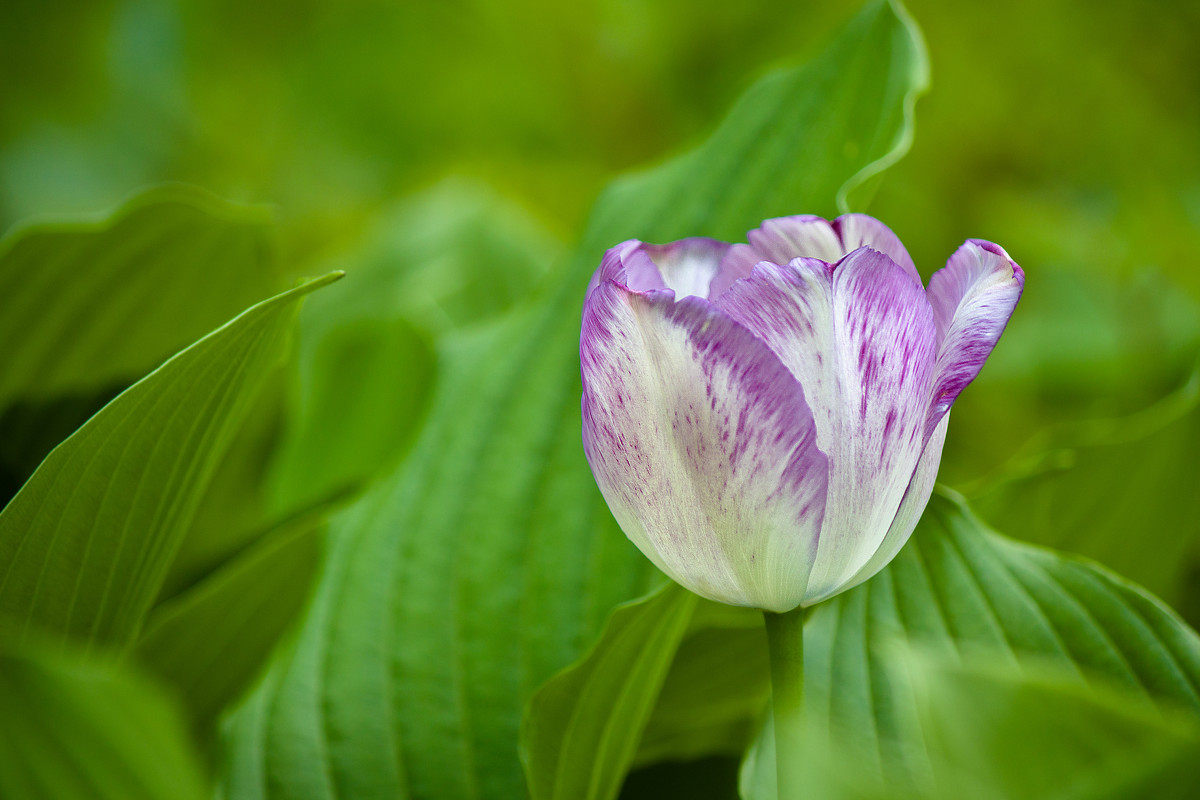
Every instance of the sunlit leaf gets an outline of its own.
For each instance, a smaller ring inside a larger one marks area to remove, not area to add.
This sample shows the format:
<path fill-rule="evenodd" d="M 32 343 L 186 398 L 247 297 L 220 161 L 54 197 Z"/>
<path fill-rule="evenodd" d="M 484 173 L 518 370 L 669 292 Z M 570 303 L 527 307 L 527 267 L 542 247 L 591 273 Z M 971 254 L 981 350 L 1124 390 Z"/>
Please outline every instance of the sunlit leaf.
<path fill-rule="evenodd" d="M 300 298 L 337 277 L 331 274 L 256 305 L 174 357 L 118 397 L 52 452 L 0 516 L 0 616 L 18 622 L 23 630 L 34 629 L 120 647 L 130 642 L 154 601 L 216 463 L 266 371 L 277 363 Z"/>
<path fill-rule="evenodd" d="M 740 238 L 767 216 L 805 211 L 833 215 L 838 194 L 853 176 L 896 157 L 907 143 L 906 110 L 925 83 L 924 59 L 915 31 L 885 3 L 871 3 L 822 55 L 805 67 L 773 73 L 751 88 L 705 146 L 675 161 L 617 184 L 600 199 L 578 254 L 538 306 L 441 341 L 431 415 L 407 461 L 332 530 L 330 556 L 316 599 L 293 654 L 277 665 L 234 729 L 228 795 L 235 797 L 518 797 L 526 792 L 515 745 L 524 703 L 541 683 L 581 654 L 615 606 L 647 590 L 656 574 L 616 528 L 593 483 L 579 444 L 578 324 L 582 291 L 604 248 L 632 236 L 659 241 L 692 234 Z"/>

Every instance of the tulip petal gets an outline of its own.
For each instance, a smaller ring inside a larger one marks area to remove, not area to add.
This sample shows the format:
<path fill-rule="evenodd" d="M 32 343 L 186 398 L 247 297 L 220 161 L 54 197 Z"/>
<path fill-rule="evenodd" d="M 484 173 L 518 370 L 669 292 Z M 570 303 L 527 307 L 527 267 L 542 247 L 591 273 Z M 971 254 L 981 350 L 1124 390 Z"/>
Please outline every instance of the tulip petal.
<path fill-rule="evenodd" d="M 796 258 L 814 258 L 830 263 L 840 260 L 846 253 L 840 237 L 832 224 L 823 218 L 812 215 L 798 215 L 765 220 L 760 227 L 747 233 L 749 244 L 760 256 L 759 260 L 784 265 Z"/>
<path fill-rule="evenodd" d="M 656 266 L 666 287 L 674 291 L 676 298 L 687 296 L 709 298 L 710 284 L 717 273 L 723 257 L 730 248 L 729 244 L 708 238 L 696 237 L 681 240 L 663 245 L 646 245 L 642 248 Z"/>
<path fill-rule="evenodd" d="M 910 256 L 898 237 L 883 223 L 865 214 L 844 214 L 831 222 L 815 215 L 798 215 L 767 220 L 757 229 L 748 233 L 749 245 L 733 245 L 728 251 L 712 284 L 710 298 L 715 300 L 737 280 L 749 276 L 755 266 L 762 261 L 784 265 L 796 258 L 815 258 L 832 264 L 860 247 L 866 246 L 887 255 L 917 282 L 921 284 L 921 278 Z"/>
<path fill-rule="evenodd" d="M 868 215 L 857 213 L 841 215 L 832 224 L 841 241 L 844 253 L 849 253 L 863 246 L 867 246 L 888 256 L 920 284 L 924 284 L 911 257 L 896 234 L 880 221 Z"/>
<path fill-rule="evenodd" d="M 946 413 L 961 392 L 978 374 L 1006 326 L 1023 291 L 1024 273 L 1001 247 L 983 240 L 969 240 L 949 258 L 946 266 L 931 277 L 927 291 L 937 326 L 939 346 L 933 399 L 926 430 L 932 430 Z"/>
<path fill-rule="evenodd" d="M 717 601 L 785 611 L 802 603 L 823 517 L 828 472 L 826 456 L 817 448 L 814 421 L 797 379 L 762 342 L 704 300 L 690 296 L 675 303 L 669 290 L 636 294 L 608 280 L 595 288 L 585 302 L 580 352 L 583 377 L 583 432 L 585 452 L 610 509 L 629 538 L 662 570 L 692 591 Z"/>
<path fill-rule="evenodd" d="M 920 458 L 893 522 L 878 549 L 840 591 L 848 590 L 874 576 L 893 559 L 907 542 L 920 519 L 932 493 L 940 464 L 949 418 L 946 413 L 935 428 Z M 827 597 L 813 597 L 810 602 L 819 602 Z"/>
<path fill-rule="evenodd" d="M 717 305 L 767 344 L 800 381 L 816 422 L 818 447 L 829 456 L 830 475 L 825 521 L 810 582 L 810 597 L 833 593 L 864 564 L 888 532 L 926 445 L 925 424 L 930 402 L 936 346 L 936 328 L 931 307 L 920 284 L 885 254 L 863 247 L 831 266 L 814 259 L 795 259 L 787 267 L 761 262 L 748 278 L 737 282 L 718 298 Z"/>

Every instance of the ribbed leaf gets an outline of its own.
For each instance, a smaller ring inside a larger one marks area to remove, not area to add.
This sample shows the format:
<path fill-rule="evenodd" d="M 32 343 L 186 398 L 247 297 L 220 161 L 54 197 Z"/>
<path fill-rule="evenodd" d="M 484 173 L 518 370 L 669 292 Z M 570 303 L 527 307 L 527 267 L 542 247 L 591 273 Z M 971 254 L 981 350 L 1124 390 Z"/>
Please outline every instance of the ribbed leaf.
<path fill-rule="evenodd" d="M 994 526 L 1030 541 L 1085 554 L 1119 570 L 1179 607 L 1193 623 L 1200 621 L 1200 599 L 1190 585 L 1200 563 L 1200 493 L 1195 490 L 1200 461 L 1200 378 L 1198 374 L 1181 390 L 1139 414 L 1120 419 L 1091 422 L 1058 430 L 1033 446 L 1035 454 L 1009 465 L 998 478 L 976 486 L 968 493 L 973 507 Z"/>
<path fill-rule="evenodd" d="M 52 452 L 0 516 L 0 615 L 21 627 L 122 647 L 132 641 L 154 600 L 216 463 L 266 371 L 277 362 L 300 297 L 338 277 L 333 275 L 306 284 L 255 306 L 185 350 L 119 396 Z"/>
<path fill-rule="evenodd" d="M 234 205 L 187 186 L 167 186 L 143 193 L 112 214 L 94 221 L 34 224 L 12 232 L 0 240 L 0 342 L 4 342 L 4 358 L 0 360 L 0 412 L 17 399 L 34 400 L 103 390 L 139 377 L 252 304 L 278 291 L 280 278 L 274 266 L 272 221 L 266 209 Z"/>
<path fill-rule="evenodd" d="M 142 677 L 112 664 L 56 660 L 27 654 L 0 654 L 0 797 L 16 800 L 200 800 L 208 795 L 198 760 L 190 745 L 182 718 L 162 691 Z"/>
<path fill-rule="evenodd" d="M 693 234 L 740 238 L 767 216 L 797 212 L 835 213 L 835 198 L 851 177 L 895 157 L 908 142 L 907 112 L 926 78 L 917 33 L 885 3 L 871 3 L 823 55 L 805 67 L 772 74 L 750 90 L 707 144 L 689 155 L 617 185 L 600 199 L 581 248 L 555 290 L 536 308 L 443 340 L 431 416 L 406 464 L 337 524 L 314 606 L 293 654 L 279 663 L 234 727 L 228 794 L 235 798 L 515 798 L 526 792 L 515 745 L 524 704 L 541 683 L 581 654 L 615 606 L 646 591 L 657 575 L 616 528 L 591 478 L 580 447 L 578 362 L 579 302 L 603 249 L 629 236 L 662 241 Z"/>
<path fill-rule="evenodd" d="M 320 560 L 320 533 L 329 509 L 321 507 L 289 519 L 259 537 L 249 549 L 182 594 L 155 607 L 134 650 L 139 660 L 175 687 L 197 725 L 210 724 L 227 705 L 241 694 L 261 671 L 280 636 L 290 627 L 308 600 Z"/>
<path fill-rule="evenodd" d="M 615 610 L 597 644 L 579 664 L 547 681 L 534 695 L 528 708 L 521 746 L 531 796 L 537 800 L 600 800 L 615 797 L 638 747 L 642 724 L 648 719 L 699 598 L 675 584 L 667 584 L 649 599 Z M 579 769 L 580 764 L 590 764 L 592 769 Z"/>
<path fill-rule="evenodd" d="M 1200 715 L 1200 637 L 1158 600 L 1097 565 L 1010 540 L 986 529 L 957 498 L 935 495 L 910 543 L 885 571 L 861 586 L 818 607 L 805 628 L 806 704 L 814 726 L 846 742 L 860 770 L 884 776 L 890 784 L 918 786 L 929 776 L 930 760 L 917 715 L 911 686 L 888 670 L 890 641 L 906 642 L 951 657 L 972 657 L 1015 668 L 1030 665 L 1057 669 L 1086 683 L 1113 687 L 1164 707 Z M 774 759 L 769 724 L 743 772 L 743 794 L 750 799 L 774 797 Z"/>

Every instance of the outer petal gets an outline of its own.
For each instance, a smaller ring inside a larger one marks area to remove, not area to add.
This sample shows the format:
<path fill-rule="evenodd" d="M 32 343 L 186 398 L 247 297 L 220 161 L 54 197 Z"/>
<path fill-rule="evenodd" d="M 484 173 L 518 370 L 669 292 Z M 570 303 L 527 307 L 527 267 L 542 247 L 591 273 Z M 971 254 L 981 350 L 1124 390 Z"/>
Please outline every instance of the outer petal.
<path fill-rule="evenodd" d="M 764 344 L 705 301 L 690 297 L 673 304 L 671 292 L 634 293 L 607 281 L 592 291 L 585 303 L 581 349 L 584 448 L 597 482 L 625 534 L 663 571 L 694 592 L 718 601 L 784 611 L 802 603 L 823 516 L 827 481 L 827 461 L 817 447 L 813 420 L 799 383 Z"/>
<path fill-rule="evenodd" d="M 764 263 L 718 298 L 718 305 L 770 346 L 802 384 L 816 421 L 818 446 L 829 456 L 830 476 L 825 519 L 807 601 L 834 593 L 857 572 L 881 544 L 894 519 L 926 443 L 925 427 L 932 385 L 936 336 L 933 313 L 920 285 L 883 253 L 862 247 L 835 265 L 799 258 L 786 267 Z"/>
<path fill-rule="evenodd" d="M 845 591 L 871 578 L 892 561 L 907 542 L 920 519 L 932 493 L 939 467 L 948 425 L 949 417 L 948 412 L 936 426 L 923 452 L 895 517 L 884 539 L 877 550 L 850 580 L 837 591 Z M 811 602 L 819 602 L 822 598 L 816 598 Z"/>
<path fill-rule="evenodd" d="M 911 257 L 896 234 L 879 220 L 864 214 L 853 213 L 838 217 L 832 224 L 838 235 L 845 253 L 849 253 L 862 246 L 866 246 L 889 256 L 895 263 L 903 268 L 919 284 L 923 283 Z"/>
<path fill-rule="evenodd" d="M 931 277 L 927 293 L 934 310 L 939 344 L 933 401 L 926 428 L 931 431 L 946 413 L 961 392 L 978 374 L 1006 326 L 1023 291 L 1025 274 L 1001 247 L 983 240 L 969 240 L 948 259 L 947 266 Z"/>

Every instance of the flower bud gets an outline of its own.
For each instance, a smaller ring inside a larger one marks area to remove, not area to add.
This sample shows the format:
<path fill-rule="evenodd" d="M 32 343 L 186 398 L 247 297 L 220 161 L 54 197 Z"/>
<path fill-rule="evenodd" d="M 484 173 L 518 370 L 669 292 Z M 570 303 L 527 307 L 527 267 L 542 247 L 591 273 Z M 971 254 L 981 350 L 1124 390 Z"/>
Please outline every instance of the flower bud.
<path fill-rule="evenodd" d="M 699 595 L 718 601 L 780 612 L 825 600 L 870 578 L 891 560 L 910 536 L 932 492 L 952 403 L 979 371 L 1009 320 L 1023 289 L 1024 273 L 998 245 L 969 239 L 931 279 L 927 289 L 899 239 L 883 223 L 852 213 L 830 222 L 810 215 L 767 220 L 740 245 L 697 238 L 657 246 L 630 240 L 609 250 L 590 283 L 584 305 L 580 348 L 584 448 L 596 481 L 624 533 L 666 574 Z"/>

